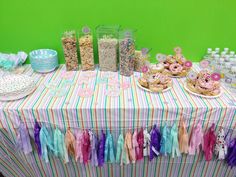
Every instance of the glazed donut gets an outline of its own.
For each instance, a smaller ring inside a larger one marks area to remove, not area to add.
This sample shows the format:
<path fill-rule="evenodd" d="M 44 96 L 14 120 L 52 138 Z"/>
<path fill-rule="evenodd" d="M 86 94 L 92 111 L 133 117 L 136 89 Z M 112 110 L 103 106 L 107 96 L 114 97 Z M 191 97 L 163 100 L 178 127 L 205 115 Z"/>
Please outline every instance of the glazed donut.
<path fill-rule="evenodd" d="M 158 64 L 151 67 L 151 71 L 154 75 L 155 74 L 159 72 L 162 72 L 164 69 L 164 65 L 161 63 Z"/>
<path fill-rule="evenodd" d="M 178 63 L 174 63 L 170 65 L 169 68 L 172 73 L 172 74 L 176 75 L 182 72 L 183 68 L 183 66 Z"/>

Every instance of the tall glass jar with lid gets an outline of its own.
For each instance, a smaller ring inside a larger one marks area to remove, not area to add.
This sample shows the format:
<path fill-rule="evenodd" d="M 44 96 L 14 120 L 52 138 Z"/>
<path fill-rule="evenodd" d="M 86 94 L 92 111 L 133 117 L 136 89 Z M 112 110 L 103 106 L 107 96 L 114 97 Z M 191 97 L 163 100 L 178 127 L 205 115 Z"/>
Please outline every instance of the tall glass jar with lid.
<path fill-rule="evenodd" d="M 96 30 L 98 43 L 98 50 L 99 62 L 99 66 L 101 71 L 117 71 L 117 67 L 118 49 L 118 38 L 119 26 L 113 26 L 99 25 Z"/>

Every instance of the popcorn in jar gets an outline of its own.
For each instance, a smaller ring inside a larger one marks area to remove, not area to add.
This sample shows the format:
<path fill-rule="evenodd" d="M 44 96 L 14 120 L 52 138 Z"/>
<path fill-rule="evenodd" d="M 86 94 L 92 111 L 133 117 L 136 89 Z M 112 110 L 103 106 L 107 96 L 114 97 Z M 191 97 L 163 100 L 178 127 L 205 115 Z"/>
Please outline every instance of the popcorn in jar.
<path fill-rule="evenodd" d="M 78 60 L 77 51 L 76 40 L 76 36 L 75 31 L 68 31 L 70 32 L 65 32 L 62 38 L 62 42 L 63 46 L 65 60 L 66 66 L 66 70 L 69 71 L 73 71 L 78 70 Z"/>
<path fill-rule="evenodd" d="M 117 59 L 118 41 L 118 30 L 119 28 L 115 26 L 99 26 L 97 29 L 98 47 L 99 62 L 99 66 L 101 71 L 117 71 Z"/>

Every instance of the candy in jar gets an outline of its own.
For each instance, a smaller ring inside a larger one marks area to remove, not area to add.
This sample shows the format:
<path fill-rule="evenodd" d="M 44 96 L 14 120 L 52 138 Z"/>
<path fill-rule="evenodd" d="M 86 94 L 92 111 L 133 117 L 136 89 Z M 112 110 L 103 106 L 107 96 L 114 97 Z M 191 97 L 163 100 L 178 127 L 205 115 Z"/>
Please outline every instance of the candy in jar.
<path fill-rule="evenodd" d="M 93 47 L 93 37 L 91 33 L 89 28 L 88 27 L 84 27 L 82 30 L 82 31 L 79 36 L 79 44 L 80 56 L 81 60 L 82 70 L 94 70 L 95 68 L 94 60 Z"/>
<path fill-rule="evenodd" d="M 147 53 L 145 48 L 140 51 L 138 50 L 135 51 L 134 62 L 134 71 L 141 72 L 142 72 L 142 68 L 146 65 L 146 61 L 148 61 L 149 57 L 149 55 Z"/>
<path fill-rule="evenodd" d="M 99 66 L 101 71 L 117 71 L 117 59 L 118 41 L 118 31 L 119 27 L 115 26 L 106 26 L 102 25 L 97 28 L 98 47 L 99 62 Z"/>
<path fill-rule="evenodd" d="M 62 38 L 62 42 L 63 46 L 65 60 L 66 66 L 67 71 L 71 71 L 78 70 L 78 60 L 77 51 L 76 40 L 76 36 L 75 31 L 68 31 L 70 32 L 65 32 Z"/>
<path fill-rule="evenodd" d="M 131 31 L 125 30 L 127 31 L 121 31 L 120 33 L 119 46 L 119 50 L 120 68 L 120 74 L 126 76 L 131 76 L 133 73 L 134 69 L 134 65 L 135 49 L 135 42 L 133 38 L 133 35 Z"/>

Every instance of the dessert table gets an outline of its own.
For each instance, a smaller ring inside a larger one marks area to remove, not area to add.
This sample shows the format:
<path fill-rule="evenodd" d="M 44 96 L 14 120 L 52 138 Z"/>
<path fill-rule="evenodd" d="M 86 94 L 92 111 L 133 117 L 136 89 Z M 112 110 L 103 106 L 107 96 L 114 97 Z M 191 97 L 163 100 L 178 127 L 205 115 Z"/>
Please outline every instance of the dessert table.
<path fill-rule="evenodd" d="M 102 177 L 123 176 L 190 176 L 236 176 L 236 168 L 231 168 L 223 161 L 217 160 L 215 156 L 210 162 L 205 161 L 204 157 L 202 152 L 194 156 L 188 155 L 184 155 L 175 158 L 160 156 L 151 162 L 146 158 L 133 164 L 124 165 L 114 164 L 106 164 L 101 167 L 93 167 L 90 163 L 86 165 L 77 162 L 70 156 L 70 163 L 64 164 L 62 160 L 50 154 L 49 163 L 45 163 L 38 155 L 32 142 L 34 151 L 26 156 L 23 152 L 16 152 L 16 129 L 22 121 L 25 124 L 32 138 L 35 120 L 44 125 L 52 132 L 57 127 L 64 133 L 68 127 L 72 130 L 83 129 L 90 129 L 94 132 L 99 135 L 101 130 L 110 130 L 116 142 L 120 133 L 124 133 L 130 130 L 140 129 L 142 127 L 151 128 L 155 123 L 158 127 L 162 127 L 165 123 L 169 126 L 183 118 L 187 125 L 188 135 L 194 127 L 200 120 L 204 131 L 214 122 L 217 130 L 222 126 L 227 134 L 235 134 L 236 120 L 236 97 L 230 92 L 222 86 L 223 93 L 219 98 L 207 99 L 192 95 L 185 91 L 184 86 L 185 78 L 173 78 L 173 88 L 164 93 L 155 93 L 147 92 L 138 87 L 136 83 L 141 73 L 135 73 L 130 77 L 125 77 L 118 74 L 118 72 L 102 72 L 97 70 L 89 72 L 80 71 L 76 72 L 65 72 L 66 68 L 62 64 L 56 71 L 46 74 L 41 74 L 33 72 L 29 64 L 25 68 L 25 74 L 32 76 L 35 80 L 37 84 L 37 88 L 34 93 L 23 99 L 9 102 L 0 102 L 0 171 L 6 176 L 70 176 L 91 177 L 98 176 Z M 199 70 L 198 64 L 194 63 L 193 70 Z"/>

